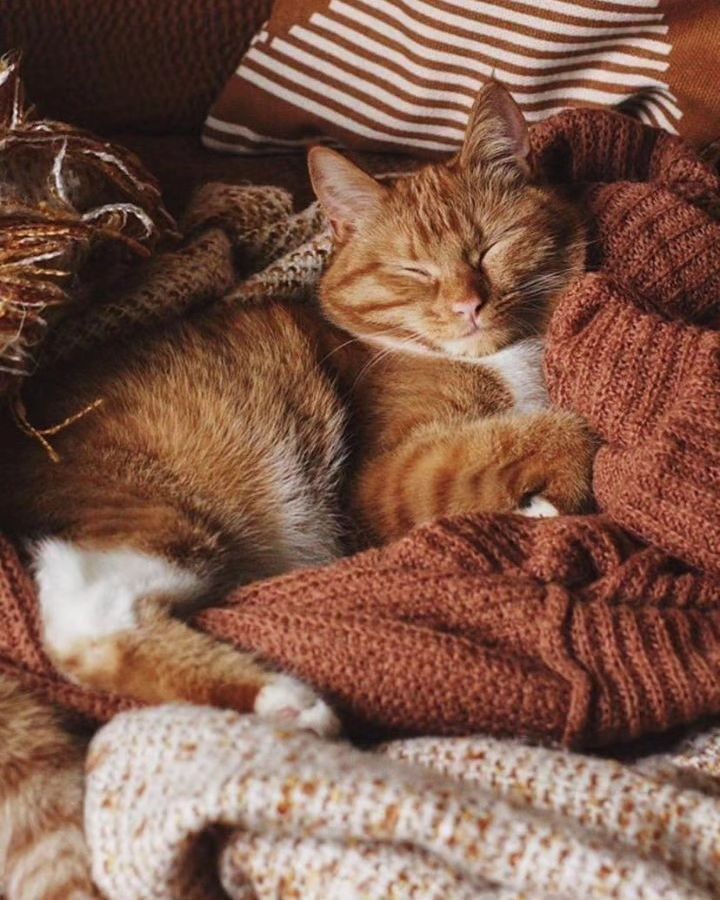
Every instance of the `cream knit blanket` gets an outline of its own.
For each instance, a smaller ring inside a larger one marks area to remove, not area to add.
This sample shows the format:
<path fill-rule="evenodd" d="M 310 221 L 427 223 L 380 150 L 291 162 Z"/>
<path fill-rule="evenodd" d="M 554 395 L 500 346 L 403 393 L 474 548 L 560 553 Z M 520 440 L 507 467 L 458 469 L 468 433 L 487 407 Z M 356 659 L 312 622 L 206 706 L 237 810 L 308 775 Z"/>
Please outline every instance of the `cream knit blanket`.
<path fill-rule="evenodd" d="M 168 706 L 119 715 L 96 735 L 89 759 L 86 824 L 96 882 L 112 900 L 243 898 L 294 898 L 332 900 L 403 898 L 458 900 L 484 898 L 703 898 L 720 897 L 720 728 L 700 733 L 668 751 L 631 764 L 482 737 L 400 740 L 366 753 L 344 743 L 326 743 L 308 734 L 281 732 L 250 716 L 189 706 Z"/>

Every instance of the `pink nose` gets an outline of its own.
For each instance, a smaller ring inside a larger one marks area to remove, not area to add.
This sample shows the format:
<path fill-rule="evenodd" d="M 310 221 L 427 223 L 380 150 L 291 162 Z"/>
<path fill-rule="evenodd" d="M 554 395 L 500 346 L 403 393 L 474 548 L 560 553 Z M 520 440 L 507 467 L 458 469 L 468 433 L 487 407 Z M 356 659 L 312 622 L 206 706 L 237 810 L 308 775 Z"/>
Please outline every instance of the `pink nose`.
<path fill-rule="evenodd" d="M 483 304 L 477 296 L 460 302 L 453 303 L 452 310 L 466 321 L 473 326 L 477 325 L 478 317 L 482 309 Z"/>

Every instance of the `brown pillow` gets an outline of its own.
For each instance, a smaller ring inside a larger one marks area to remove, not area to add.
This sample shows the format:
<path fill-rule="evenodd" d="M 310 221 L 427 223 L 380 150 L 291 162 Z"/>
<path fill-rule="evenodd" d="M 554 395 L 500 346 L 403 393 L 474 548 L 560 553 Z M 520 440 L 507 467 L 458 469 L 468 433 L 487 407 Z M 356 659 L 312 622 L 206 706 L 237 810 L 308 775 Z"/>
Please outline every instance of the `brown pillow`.
<path fill-rule="evenodd" d="M 531 122 L 570 105 L 611 105 L 701 144 L 720 133 L 720 1 L 711 0 L 544 0 L 541 4 L 527 0 L 276 0 L 269 23 L 260 31 L 208 116 L 203 137 L 206 147 L 240 153 L 290 150 L 324 137 L 355 149 L 406 150 L 427 157 L 457 149 L 469 106 L 480 84 L 493 75 L 508 86 Z"/>
<path fill-rule="evenodd" d="M 16 48 L 23 53 L 22 72 L 27 94 L 45 116 L 108 132 L 141 130 L 147 132 L 200 131 L 209 105 L 239 61 L 248 43 L 271 9 L 272 0 L 0 0 L 0 52 Z"/>

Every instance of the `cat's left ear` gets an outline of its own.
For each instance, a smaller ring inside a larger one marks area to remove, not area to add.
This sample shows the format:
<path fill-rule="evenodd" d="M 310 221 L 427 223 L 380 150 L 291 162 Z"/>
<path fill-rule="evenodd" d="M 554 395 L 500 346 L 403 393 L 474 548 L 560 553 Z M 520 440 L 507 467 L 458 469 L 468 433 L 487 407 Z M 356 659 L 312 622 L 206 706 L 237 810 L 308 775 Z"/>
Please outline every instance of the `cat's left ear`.
<path fill-rule="evenodd" d="M 462 166 L 477 171 L 491 167 L 500 167 L 513 174 L 528 174 L 530 147 L 527 125 L 521 110 L 507 89 L 500 82 L 490 81 L 480 89 L 471 110 L 459 159 Z"/>
<path fill-rule="evenodd" d="M 387 189 L 368 174 L 336 152 L 326 147 L 317 146 L 310 149 L 308 156 L 308 165 L 311 182 L 316 195 L 329 219 L 337 240 L 346 241 L 359 226 L 379 213 Z"/>

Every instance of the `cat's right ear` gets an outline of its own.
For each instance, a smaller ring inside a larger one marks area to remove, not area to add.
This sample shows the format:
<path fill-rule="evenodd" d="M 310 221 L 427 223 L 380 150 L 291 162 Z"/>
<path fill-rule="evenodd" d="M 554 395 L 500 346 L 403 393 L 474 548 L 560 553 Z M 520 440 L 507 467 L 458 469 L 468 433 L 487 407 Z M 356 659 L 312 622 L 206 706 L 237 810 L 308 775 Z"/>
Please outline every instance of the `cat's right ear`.
<path fill-rule="evenodd" d="M 336 237 L 339 241 L 346 241 L 363 222 L 377 215 L 380 210 L 386 188 L 358 167 L 335 151 L 325 147 L 317 146 L 310 149 L 308 156 L 308 168 L 313 189 L 330 222 Z"/>

